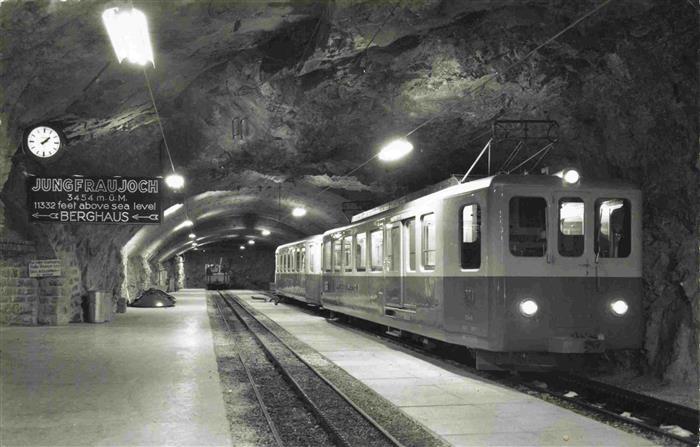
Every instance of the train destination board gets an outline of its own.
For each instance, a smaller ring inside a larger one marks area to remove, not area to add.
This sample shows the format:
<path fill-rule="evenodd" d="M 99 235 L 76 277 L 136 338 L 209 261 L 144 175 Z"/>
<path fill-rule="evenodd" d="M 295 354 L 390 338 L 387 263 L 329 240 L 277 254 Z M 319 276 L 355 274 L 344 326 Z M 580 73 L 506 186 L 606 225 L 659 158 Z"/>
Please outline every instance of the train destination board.
<path fill-rule="evenodd" d="M 82 223 L 111 224 L 159 224 L 162 220 L 161 194 L 162 188 L 162 180 L 157 178 L 111 177 L 50 177 L 28 176 L 27 181 L 27 193 L 29 217 L 29 222 Z"/>

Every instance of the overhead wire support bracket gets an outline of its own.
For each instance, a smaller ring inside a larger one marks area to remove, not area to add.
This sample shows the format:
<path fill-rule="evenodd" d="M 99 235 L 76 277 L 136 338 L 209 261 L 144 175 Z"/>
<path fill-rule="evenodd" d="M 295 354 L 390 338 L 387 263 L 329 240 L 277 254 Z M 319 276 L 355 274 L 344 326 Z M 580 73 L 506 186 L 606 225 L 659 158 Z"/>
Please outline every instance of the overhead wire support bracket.
<path fill-rule="evenodd" d="M 489 156 L 488 154 L 489 162 L 489 176 L 490 174 L 490 159 L 491 145 L 493 140 L 494 139 L 490 138 L 484 147 L 466 173 L 459 182 L 464 183 L 473 169 L 484 154 L 488 150 Z"/>

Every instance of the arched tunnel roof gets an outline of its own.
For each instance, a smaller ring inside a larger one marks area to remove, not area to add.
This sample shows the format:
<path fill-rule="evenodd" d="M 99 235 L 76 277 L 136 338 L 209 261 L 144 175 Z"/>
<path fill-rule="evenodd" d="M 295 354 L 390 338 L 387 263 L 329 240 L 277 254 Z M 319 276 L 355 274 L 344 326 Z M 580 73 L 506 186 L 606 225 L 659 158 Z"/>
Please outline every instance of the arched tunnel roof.
<path fill-rule="evenodd" d="M 341 204 L 345 199 L 331 192 L 322 192 L 312 185 L 301 182 L 291 183 L 280 181 L 268 180 L 263 183 L 233 191 L 207 191 L 185 199 L 180 207 L 177 203 L 172 207 L 173 211 L 164 216 L 164 222 L 158 226 L 146 226 L 139 230 L 124 247 L 123 254 L 127 256 L 140 255 L 149 260 L 163 261 L 188 249 L 192 240 L 188 235 L 194 232 L 198 246 L 225 240 L 254 240 L 262 245 L 275 246 L 347 223 L 347 218 L 342 212 Z M 290 215 L 294 207 L 304 207 L 308 214 L 298 218 Z M 269 236 L 262 236 L 262 229 L 270 230 Z M 192 221 L 192 226 L 186 225 L 187 220 Z"/>

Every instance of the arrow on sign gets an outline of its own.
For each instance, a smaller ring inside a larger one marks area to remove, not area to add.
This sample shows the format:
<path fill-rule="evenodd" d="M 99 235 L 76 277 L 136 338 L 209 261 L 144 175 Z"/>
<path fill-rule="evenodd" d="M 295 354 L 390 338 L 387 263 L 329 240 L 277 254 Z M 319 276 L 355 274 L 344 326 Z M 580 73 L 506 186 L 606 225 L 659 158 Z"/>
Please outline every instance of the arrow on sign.
<path fill-rule="evenodd" d="M 137 220 L 146 219 L 153 221 L 157 221 L 159 217 L 159 215 L 157 214 L 146 215 L 142 216 L 137 214 L 131 216 L 132 218 Z"/>
<path fill-rule="evenodd" d="M 58 213 L 43 214 L 35 213 L 31 215 L 35 218 L 46 217 L 52 219 L 58 219 Z"/>

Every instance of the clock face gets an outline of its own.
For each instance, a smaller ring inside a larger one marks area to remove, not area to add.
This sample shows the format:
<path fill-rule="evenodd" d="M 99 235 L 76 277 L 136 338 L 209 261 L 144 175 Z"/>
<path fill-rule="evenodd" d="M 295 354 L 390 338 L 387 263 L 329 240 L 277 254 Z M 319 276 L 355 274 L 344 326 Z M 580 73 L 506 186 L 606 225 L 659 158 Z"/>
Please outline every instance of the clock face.
<path fill-rule="evenodd" d="M 61 148 L 62 143 L 58 132 L 53 128 L 45 126 L 37 126 L 29 132 L 26 142 L 28 150 L 35 156 L 41 158 L 49 158 L 55 155 Z"/>

